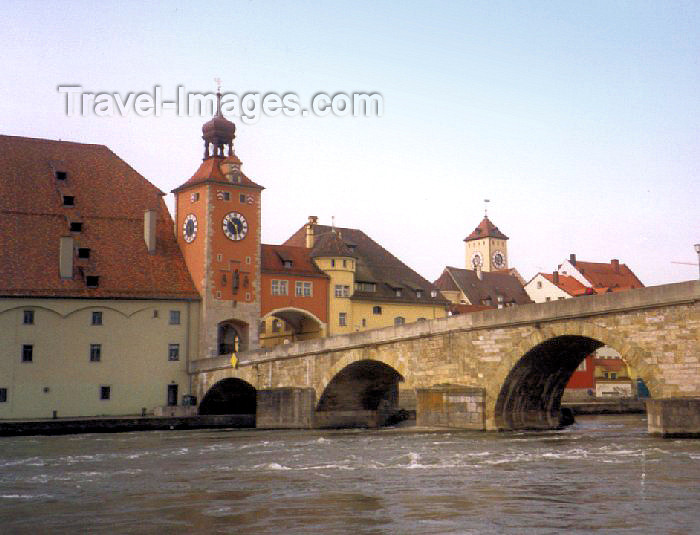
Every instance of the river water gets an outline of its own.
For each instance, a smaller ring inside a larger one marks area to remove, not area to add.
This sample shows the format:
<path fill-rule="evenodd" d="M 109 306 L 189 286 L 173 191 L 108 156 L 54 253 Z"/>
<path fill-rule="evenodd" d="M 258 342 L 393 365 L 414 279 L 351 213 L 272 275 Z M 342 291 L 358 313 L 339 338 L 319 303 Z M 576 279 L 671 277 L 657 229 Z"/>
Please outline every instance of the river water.
<path fill-rule="evenodd" d="M 213 430 L 0 438 L 0 533 L 346 533 L 361 534 L 624 533 L 687 534 L 700 532 L 700 441 L 663 439 L 647 436 L 645 415 L 579 418 L 574 426 L 560 431 L 507 433 L 429 432 L 407 429 L 315 431 Z"/>

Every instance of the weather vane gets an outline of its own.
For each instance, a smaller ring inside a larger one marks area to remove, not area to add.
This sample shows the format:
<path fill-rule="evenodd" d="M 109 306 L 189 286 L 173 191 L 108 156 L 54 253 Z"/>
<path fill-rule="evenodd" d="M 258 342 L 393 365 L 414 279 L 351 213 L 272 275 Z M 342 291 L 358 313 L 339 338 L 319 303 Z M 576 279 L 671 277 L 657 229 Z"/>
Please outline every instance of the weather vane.
<path fill-rule="evenodd" d="M 488 203 L 491 201 L 488 199 L 484 199 L 484 203 L 485 217 L 487 217 L 487 215 Z"/>
<path fill-rule="evenodd" d="M 222 81 L 220 77 L 215 77 L 214 80 L 217 85 L 217 92 L 220 93 L 221 91 L 221 89 Z"/>

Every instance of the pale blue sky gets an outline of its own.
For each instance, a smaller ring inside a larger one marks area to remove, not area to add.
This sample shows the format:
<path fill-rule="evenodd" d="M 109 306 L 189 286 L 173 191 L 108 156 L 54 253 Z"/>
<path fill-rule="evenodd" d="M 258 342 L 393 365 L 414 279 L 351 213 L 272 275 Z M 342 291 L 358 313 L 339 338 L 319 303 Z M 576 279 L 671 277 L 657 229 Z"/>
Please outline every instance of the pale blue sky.
<path fill-rule="evenodd" d="M 670 262 L 698 262 L 692 245 L 700 240 L 700 64 L 700 2 L 211 2 L 4 2 L 0 63 L 0 133 L 105 144 L 165 192 L 189 178 L 201 162 L 201 125 L 207 118 L 179 118 L 166 111 L 162 117 L 66 117 L 57 84 L 80 84 L 88 91 L 147 91 L 160 84 L 167 98 L 180 83 L 190 90 L 213 91 L 215 75 L 222 78 L 225 91 L 296 92 L 304 102 L 317 92 L 379 91 L 385 99 L 383 118 L 264 118 L 252 125 L 238 123 L 237 152 L 248 175 L 267 188 L 263 195 L 263 242 L 280 243 L 305 222 L 308 215 L 318 215 L 323 223 L 360 228 L 428 279 L 435 280 L 445 265 L 464 267 L 464 238 L 483 218 L 483 198 L 490 198 L 489 216 L 509 238 L 510 263 L 528 279 L 538 271 L 551 271 L 572 252 L 585 261 L 608 261 L 615 257 L 628 264 L 647 285 L 698 278 L 698 267 Z"/>

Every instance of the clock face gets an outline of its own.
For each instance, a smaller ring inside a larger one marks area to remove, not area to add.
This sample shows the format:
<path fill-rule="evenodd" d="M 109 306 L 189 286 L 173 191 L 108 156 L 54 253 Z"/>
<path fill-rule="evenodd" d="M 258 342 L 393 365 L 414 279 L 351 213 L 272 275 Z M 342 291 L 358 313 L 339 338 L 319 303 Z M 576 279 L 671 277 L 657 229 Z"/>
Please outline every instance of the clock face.
<path fill-rule="evenodd" d="M 473 267 L 476 269 L 477 267 L 482 265 L 482 258 L 481 253 L 477 252 L 473 254 L 471 259 Z"/>
<path fill-rule="evenodd" d="M 191 243 L 196 238 L 197 230 L 197 219 L 195 215 L 191 214 L 186 216 L 183 225 L 183 235 L 184 239 L 187 243 Z"/>
<path fill-rule="evenodd" d="M 237 212 L 230 212 L 223 218 L 223 230 L 226 236 L 231 240 L 236 241 L 240 241 L 247 235 L 248 227 L 247 221 L 243 215 Z"/>
<path fill-rule="evenodd" d="M 503 269 L 506 265 L 505 258 L 502 252 L 498 251 L 495 251 L 492 257 L 493 262 L 494 266 L 498 269 Z"/>

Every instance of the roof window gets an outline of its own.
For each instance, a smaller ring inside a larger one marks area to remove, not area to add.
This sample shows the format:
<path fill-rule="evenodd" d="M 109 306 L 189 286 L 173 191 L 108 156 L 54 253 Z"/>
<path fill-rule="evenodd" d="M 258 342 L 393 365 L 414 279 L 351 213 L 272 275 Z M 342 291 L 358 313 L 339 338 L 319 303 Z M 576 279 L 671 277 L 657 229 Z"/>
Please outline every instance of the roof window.
<path fill-rule="evenodd" d="M 74 201 L 74 196 L 70 195 L 64 195 L 63 198 L 63 205 L 66 206 L 72 206 L 75 204 Z"/>
<path fill-rule="evenodd" d="M 86 284 L 88 288 L 97 288 L 99 285 L 99 276 L 91 275 L 88 276 L 86 276 Z"/>
<path fill-rule="evenodd" d="M 88 259 L 90 256 L 90 248 L 83 247 L 79 247 L 81 248 L 78 248 L 78 258 Z"/>
<path fill-rule="evenodd" d="M 66 180 L 67 178 L 67 172 L 63 171 L 55 171 L 55 178 L 58 180 Z"/>

